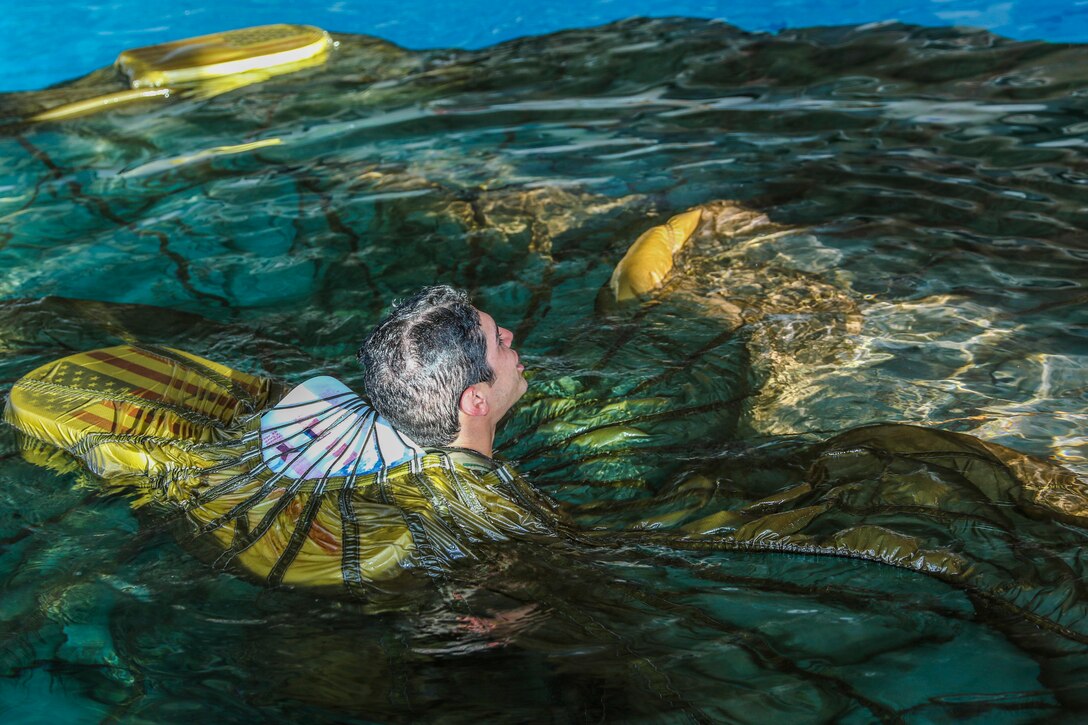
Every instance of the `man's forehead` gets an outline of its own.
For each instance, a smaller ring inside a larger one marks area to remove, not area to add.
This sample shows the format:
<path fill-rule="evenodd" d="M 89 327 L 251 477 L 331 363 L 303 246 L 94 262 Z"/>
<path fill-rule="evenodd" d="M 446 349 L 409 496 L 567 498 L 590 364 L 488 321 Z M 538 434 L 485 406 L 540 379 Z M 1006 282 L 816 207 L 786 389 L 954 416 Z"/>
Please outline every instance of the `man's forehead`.
<path fill-rule="evenodd" d="M 486 335 L 493 335 L 497 330 L 497 324 L 493 318 L 487 313 L 476 308 L 479 318 L 481 327 Z"/>

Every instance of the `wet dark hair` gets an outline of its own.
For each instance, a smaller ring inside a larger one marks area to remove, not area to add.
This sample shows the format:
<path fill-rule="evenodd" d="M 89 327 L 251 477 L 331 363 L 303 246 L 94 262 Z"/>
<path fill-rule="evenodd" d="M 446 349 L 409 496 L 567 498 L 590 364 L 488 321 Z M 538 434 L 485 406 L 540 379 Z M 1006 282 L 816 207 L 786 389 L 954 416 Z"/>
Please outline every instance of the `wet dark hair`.
<path fill-rule="evenodd" d="M 365 368 L 364 385 L 374 408 L 401 431 L 423 446 L 446 446 L 455 439 L 460 429 L 458 410 L 460 396 L 468 386 L 481 382 L 494 382 L 494 372 L 486 360 L 487 347 L 478 312 L 469 302 L 466 292 L 445 285 L 426 287 L 394 305 L 390 313 L 371 331 L 356 355 Z"/>

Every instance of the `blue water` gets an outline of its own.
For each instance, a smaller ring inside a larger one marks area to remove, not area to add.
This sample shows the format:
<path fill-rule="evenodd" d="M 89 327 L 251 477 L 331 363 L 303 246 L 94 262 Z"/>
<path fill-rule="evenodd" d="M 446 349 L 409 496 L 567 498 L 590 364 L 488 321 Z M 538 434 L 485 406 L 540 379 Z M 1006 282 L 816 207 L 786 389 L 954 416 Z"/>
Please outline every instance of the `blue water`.
<path fill-rule="evenodd" d="M 39 3 L 8 1 L 0 18 L 0 33 L 6 52 L 0 60 L 0 91 L 33 90 L 67 80 L 112 63 L 121 50 L 238 27 L 280 22 L 313 24 L 331 31 L 376 35 L 412 49 L 439 47 L 481 48 L 516 37 L 596 25 L 634 16 L 683 16 L 720 19 L 747 30 L 775 32 L 784 28 L 855 24 L 896 20 L 917 25 L 982 27 L 1000 35 L 1022 40 L 1040 39 L 1055 42 L 1088 42 L 1088 0 L 1045 0 L 1001 2 L 990 0 L 767 0 L 754 4 L 720 0 L 563 0 L 535 5 L 504 0 L 470 0 L 459 2 L 380 0 L 353 2 L 349 0 L 242 0 L 226 3 L 161 0 L 118 0 L 88 4 L 80 0 Z"/>
<path fill-rule="evenodd" d="M 184 347 L 240 368 L 294 382 L 324 372 L 361 382 L 352 351 L 390 299 L 432 279 L 470 287 L 482 308 L 502 312 L 534 374 L 532 394 L 504 431 L 503 450 L 540 486 L 572 500 L 614 500 L 626 523 L 642 513 L 626 503 L 659 483 L 739 510 L 798 479 L 797 445 L 861 424 L 892 420 L 970 434 L 1088 472 L 1088 219 L 1083 148 L 1088 114 L 1088 46 L 994 42 L 984 34 L 876 27 L 755 37 L 701 21 L 645 21 L 467 53 L 403 53 L 347 35 L 332 64 L 208 98 L 181 96 L 54 123 L 0 126 L 0 397 L 27 370 L 73 352 L 134 339 Z M 903 492 L 892 475 L 878 525 L 958 543 L 968 533 L 998 596 L 1024 598 L 1053 572 L 1055 585 L 1031 599 L 1035 611 L 1076 628 L 1072 638 L 1010 615 L 1001 603 L 912 572 L 846 558 L 620 551 L 593 562 L 561 549 L 509 547 L 494 558 L 494 577 L 467 601 L 456 590 L 428 610 L 369 614 L 350 603 L 256 585 L 204 565 L 151 510 L 134 514 L 124 496 L 103 494 L 97 482 L 31 465 L 9 427 L 0 436 L 0 722 L 376 722 L 679 721 L 689 712 L 715 722 L 1074 722 L 1088 707 L 1088 643 L 1083 527 L 1023 518 L 1011 504 L 976 510 L 968 493 L 954 502 L 965 519 L 921 518 L 905 505 L 940 489 L 920 468 L 900 467 L 923 484 Z M 378 6 L 281 12 L 249 3 L 226 12 L 153 11 L 151 5 L 17 11 L 87 37 L 43 41 L 31 33 L 4 31 L 16 81 L 31 88 L 109 64 L 119 49 L 241 25 L 287 19 L 388 37 L 406 45 L 487 45 L 501 37 L 602 22 L 653 6 L 584 4 L 580 15 L 523 17 L 506 8 L 453 12 Z M 699 203 L 719 208 L 722 234 L 700 236 L 680 261 L 667 293 L 634 324 L 594 313 L 598 292 L 627 248 L 648 226 Z M 906 22 L 986 24 L 1006 36 L 1056 38 L 1084 22 L 1024 20 L 1005 5 L 964 18 L 964 5 L 941 4 L 925 17 L 888 9 Z M 843 523 L 865 504 L 850 457 L 843 457 Z M 4 95 L 0 109 L 17 118 L 66 93 Z M 830 22 L 811 10 L 769 14 L 763 6 L 765 28 Z M 671 4 L 656 11 L 722 17 L 758 29 L 741 16 Z M 859 5 L 841 10 L 833 22 L 878 20 Z M 520 613 L 492 637 L 477 633 L 504 611 Z M 748 207 L 768 218 L 734 233 Z M 31 79 L 56 61 L 54 77 Z"/>

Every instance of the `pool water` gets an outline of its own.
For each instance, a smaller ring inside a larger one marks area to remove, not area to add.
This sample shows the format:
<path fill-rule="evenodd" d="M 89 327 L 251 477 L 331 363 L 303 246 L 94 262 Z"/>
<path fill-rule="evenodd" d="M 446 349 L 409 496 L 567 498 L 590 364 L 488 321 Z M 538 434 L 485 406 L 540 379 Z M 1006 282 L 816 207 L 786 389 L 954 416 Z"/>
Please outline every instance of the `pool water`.
<path fill-rule="evenodd" d="M 392 299 L 428 282 L 456 283 L 516 334 L 532 391 L 501 434 L 498 447 L 552 495 L 572 501 L 628 499 L 689 484 L 710 470 L 719 489 L 790 466 L 797 448 L 867 422 L 896 421 L 964 432 L 1048 459 L 1088 477 L 1088 350 L 1085 133 L 1088 128 L 1088 60 L 1084 47 L 1006 40 L 984 32 L 884 24 L 751 35 L 717 21 L 634 20 L 471 50 L 408 51 L 372 38 L 343 35 L 328 65 L 212 97 L 154 101 L 59 123 L 2 126 L 0 188 L 0 375 L 5 389 L 31 368 L 74 351 L 130 340 L 176 345 L 236 367 L 291 381 L 330 373 L 359 388 L 353 349 Z M 858 560 L 750 553 L 699 554 L 631 547 L 602 554 L 591 567 L 561 551 L 499 554 L 494 588 L 468 594 L 473 610 L 441 598 L 410 610 L 375 612 L 358 603 L 263 587 L 210 569 L 175 541 L 169 516 L 132 507 L 78 470 L 56 473 L 23 460 L 13 431 L 0 430 L 1 700 L 7 720 L 175 722 L 214 715 L 228 721 L 309 718 L 316 721 L 673 719 L 866 722 L 875 719 L 1023 722 L 1077 711 L 1088 676 L 1084 633 L 1064 639 L 1017 625 L 970 593 L 920 574 Z M 644 229 L 696 204 L 717 208 L 723 231 L 696 238 L 658 298 L 625 317 L 597 311 L 598 294 L 626 249 Z M 110 70 L 62 88 L 0 97 L 5 119 L 114 87 Z M 609 441 L 583 438 L 594 404 L 628 426 Z M 1057 524 L 1025 548 L 1049 553 L 1084 530 Z"/>
<path fill-rule="evenodd" d="M 716 0 L 586 0 L 579 2 L 552 2 L 531 7 L 501 0 L 462 0 L 449 9 L 426 2 L 371 0 L 367 2 L 275 2 L 271 0 L 239 0 L 226 4 L 195 0 L 119 0 L 90 4 L 77 0 L 56 0 L 48 4 L 10 3 L 0 20 L 0 37 L 4 37 L 6 53 L 0 59 L 0 91 L 33 90 L 81 76 L 89 70 L 112 63 L 121 50 L 237 28 L 276 23 L 312 24 L 332 31 L 373 35 L 410 49 L 449 48 L 482 48 L 510 39 L 596 25 L 632 17 L 692 17 L 722 20 L 746 30 L 775 32 L 787 28 L 862 24 L 892 20 L 921 25 L 983 28 L 1009 38 L 1061 42 L 1088 42 L 1088 4 L 1080 0 L 1036 0 L 1032 2 L 993 2 L 989 0 L 909 0 L 768 0 L 758 3 L 733 3 Z"/>

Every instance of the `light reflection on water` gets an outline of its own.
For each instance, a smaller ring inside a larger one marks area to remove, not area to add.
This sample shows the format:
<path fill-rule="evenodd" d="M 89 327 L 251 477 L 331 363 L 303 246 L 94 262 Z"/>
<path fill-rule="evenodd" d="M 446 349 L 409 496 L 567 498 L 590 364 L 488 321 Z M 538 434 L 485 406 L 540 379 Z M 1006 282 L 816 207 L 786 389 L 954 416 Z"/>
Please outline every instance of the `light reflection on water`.
<path fill-rule="evenodd" d="M 361 335 L 393 297 L 432 280 L 463 285 L 518 336 L 534 389 L 507 429 L 506 444 L 546 484 L 576 496 L 612 480 L 649 487 L 672 485 L 699 456 L 739 461 L 868 422 L 904 421 L 970 433 L 1088 472 L 1085 285 L 1084 123 L 1088 73 L 1082 48 L 1004 42 L 982 34 L 896 28 L 813 30 L 755 39 L 719 25 L 662 21 L 628 24 L 470 53 L 410 53 L 346 36 L 330 67 L 205 100 L 125 110 L 49 126 L 7 128 L 0 188 L 0 292 L 4 299 L 0 376 L 8 385 L 27 370 L 67 352 L 134 338 L 181 346 L 239 367 L 292 380 L 328 372 L 358 386 L 360 373 L 347 363 Z M 683 701 L 725 718 L 749 711 L 851 718 L 948 715 L 931 703 L 969 691 L 1024 703 L 1028 717 L 1053 711 L 1055 692 L 1039 686 L 1039 665 L 974 616 L 966 595 L 914 574 L 858 562 L 766 557 L 623 552 L 579 581 L 631 586 L 605 609 L 554 617 L 535 609 L 489 630 L 446 608 L 377 616 L 301 593 L 269 592 L 208 570 L 178 547 L 162 522 L 138 521 L 123 499 L 94 496 L 94 482 L 38 470 L 20 460 L 7 430 L 3 433 L 3 699 L 21 707 L 38 697 L 57 713 L 96 711 L 134 720 L 173 721 L 202 705 L 230 718 L 311 717 L 534 719 L 551 707 L 558 719 L 688 714 Z M 758 218 L 745 227 L 727 212 L 686 250 L 659 304 L 631 322 L 594 314 L 596 294 L 627 246 L 645 228 L 691 205 L 737 199 Z M 676 423 L 673 468 L 647 471 L 634 436 L 594 459 L 577 440 L 580 395 L 645 416 L 669 407 L 662 390 L 687 404 L 743 400 L 738 408 Z M 554 581 L 562 551 L 549 562 L 510 558 L 509 578 L 530 593 L 538 580 Z M 87 91 L 77 88 L 0 99 L 6 116 Z M 620 640 L 591 637 L 615 626 Z M 980 711 L 1017 720 L 1013 709 Z"/>

